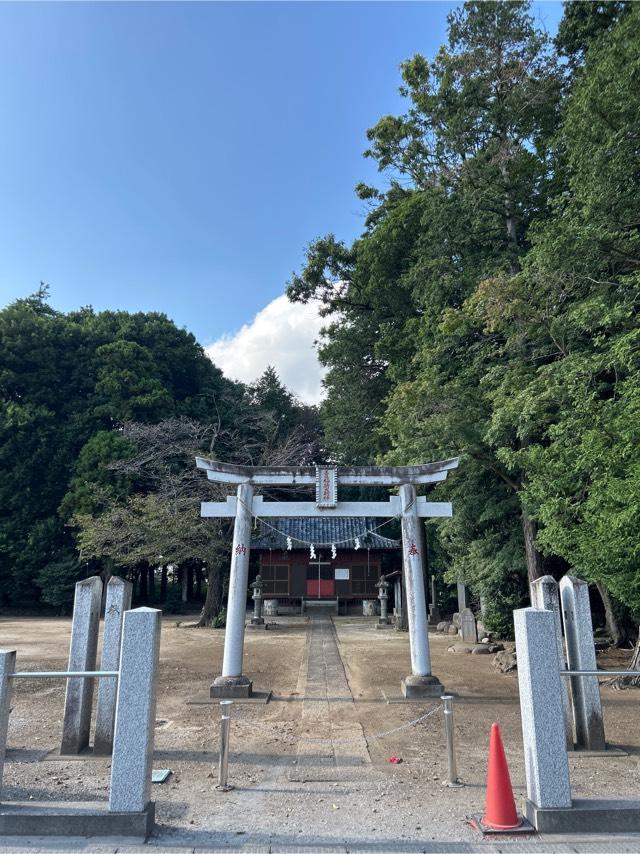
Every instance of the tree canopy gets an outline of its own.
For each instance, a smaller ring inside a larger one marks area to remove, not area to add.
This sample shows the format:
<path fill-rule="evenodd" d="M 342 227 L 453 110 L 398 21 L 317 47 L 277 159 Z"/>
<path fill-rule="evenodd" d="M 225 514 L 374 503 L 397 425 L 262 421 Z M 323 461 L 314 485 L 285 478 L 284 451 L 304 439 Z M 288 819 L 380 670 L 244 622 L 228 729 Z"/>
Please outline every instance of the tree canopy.
<path fill-rule="evenodd" d="M 98 570 L 105 560 L 121 570 L 152 561 L 162 554 L 167 562 L 199 561 L 223 572 L 221 553 L 223 532 L 201 523 L 197 506 L 208 482 L 196 473 L 193 456 L 201 451 L 248 464 L 269 454 L 293 452 L 314 456 L 319 448 L 316 410 L 299 403 L 282 385 L 272 368 L 250 388 L 225 379 L 190 333 L 177 328 L 166 316 L 158 313 L 95 312 L 89 308 L 65 314 L 52 308 L 44 285 L 32 296 L 18 300 L 0 312 L 0 497 L 0 603 L 31 607 L 43 601 L 58 607 L 72 600 L 74 581 Z"/>

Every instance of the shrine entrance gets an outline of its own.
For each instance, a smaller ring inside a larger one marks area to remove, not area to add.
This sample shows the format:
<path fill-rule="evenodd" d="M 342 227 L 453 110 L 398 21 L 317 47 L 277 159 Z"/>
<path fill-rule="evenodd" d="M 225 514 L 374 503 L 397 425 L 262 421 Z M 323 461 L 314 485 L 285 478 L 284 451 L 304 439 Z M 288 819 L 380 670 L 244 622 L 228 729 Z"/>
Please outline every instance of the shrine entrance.
<path fill-rule="evenodd" d="M 201 517 L 235 518 L 229 588 L 222 674 L 215 679 L 210 689 L 210 697 L 249 697 L 252 691 L 252 682 L 243 672 L 243 654 L 252 519 L 307 517 L 371 517 L 400 519 L 402 530 L 403 575 L 405 584 L 411 660 L 411 673 L 402 682 L 402 691 L 406 698 L 440 696 L 445 689 L 432 673 L 428 636 L 424 574 L 425 566 L 424 526 L 419 519 L 431 517 L 451 517 L 452 509 L 450 502 L 430 502 L 416 493 L 416 485 L 445 481 L 449 471 L 458 467 L 458 458 L 423 465 L 400 467 L 262 467 L 235 466 L 197 456 L 195 465 L 206 471 L 210 480 L 237 486 L 237 496 L 228 496 L 225 502 L 201 502 Z M 314 550 L 316 545 L 330 545 L 333 552 L 335 544 L 310 544 L 306 584 L 310 596 L 318 598 L 329 595 L 329 584 L 335 594 L 335 579 L 323 574 L 323 557 Z M 399 487 L 399 495 L 391 496 L 387 502 L 344 502 L 338 500 L 338 485 Z M 255 487 L 272 486 L 280 488 L 287 486 L 315 486 L 316 502 L 264 501 L 263 497 L 255 494 Z M 357 536 L 353 547 L 360 548 Z"/>
<path fill-rule="evenodd" d="M 307 571 L 306 596 L 320 599 L 325 597 L 334 598 L 336 593 L 336 589 L 335 580 L 332 573 L 332 564 L 330 560 L 322 560 L 322 554 L 318 553 L 317 560 L 309 563 Z"/>

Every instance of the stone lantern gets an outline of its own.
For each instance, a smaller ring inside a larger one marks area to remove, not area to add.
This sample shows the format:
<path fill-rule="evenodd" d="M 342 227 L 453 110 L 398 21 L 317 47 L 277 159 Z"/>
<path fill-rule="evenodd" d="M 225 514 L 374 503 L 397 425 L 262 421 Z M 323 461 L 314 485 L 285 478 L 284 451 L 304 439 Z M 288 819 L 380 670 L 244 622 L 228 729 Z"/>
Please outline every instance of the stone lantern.
<path fill-rule="evenodd" d="M 384 575 L 381 575 L 380 580 L 375 586 L 378 588 L 378 596 L 380 603 L 380 616 L 378 621 L 380 625 L 388 625 L 389 621 L 388 616 L 388 591 L 390 584 Z"/>
<path fill-rule="evenodd" d="M 259 573 L 254 582 L 249 585 L 252 590 L 252 596 L 254 604 L 254 613 L 249 624 L 253 625 L 264 625 L 264 620 L 262 616 L 262 598 L 263 600 L 262 590 L 264 583 Z"/>

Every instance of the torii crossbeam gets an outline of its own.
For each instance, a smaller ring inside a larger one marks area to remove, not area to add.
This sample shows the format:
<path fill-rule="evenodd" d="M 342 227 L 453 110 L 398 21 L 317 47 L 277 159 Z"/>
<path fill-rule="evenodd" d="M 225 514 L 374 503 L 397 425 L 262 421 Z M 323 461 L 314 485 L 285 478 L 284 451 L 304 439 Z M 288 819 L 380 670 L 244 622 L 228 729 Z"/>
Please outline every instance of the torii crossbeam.
<path fill-rule="evenodd" d="M 401 682 L 404 697 L 440 696 L 444 689 L 440 682 L 431 672 L 424 581 L 425 552 L 423 530 L 419 518 L 452 516 L 452 505 L 447 502 L 429 502 L 423 497 L 416 497 L 416 485 L 445 481 L 449 471 L 458 467 L 458 458 L 416 466 L 343 467 L 323 466 L 292 467 L 238 466 L 197 456 L 196 466 L 206 471 L 210 480 L 237 486 L 237 497 L 229 496 L 225 502 L 201 502 L 201 517 L 235 518 L 222 675 L 216 678 L 210 690 L 211 697 L 248 697 L 252 690 L 252 683 L 242 672 L 246 601 L 250 551 L 251 517 L 353 516 L 400 517 L 402 526 L 403 561 L 409 629 L 412 673 Z M 316 502 L 268 502 L 253 493 L 256 486 L 316 486 Z M 399 487 L 399 495 L 390 497 L 389 502 L 339 502 L 338 485 L 380 486 Z"/>

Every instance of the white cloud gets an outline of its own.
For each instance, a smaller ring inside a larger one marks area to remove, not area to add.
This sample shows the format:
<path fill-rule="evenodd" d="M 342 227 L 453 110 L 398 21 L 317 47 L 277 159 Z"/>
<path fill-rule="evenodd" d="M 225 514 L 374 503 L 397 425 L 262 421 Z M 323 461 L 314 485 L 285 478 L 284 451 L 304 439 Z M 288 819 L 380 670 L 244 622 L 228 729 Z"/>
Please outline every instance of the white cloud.
<path fill-rule="evenodd" d="M 236 333 L 224 335 L 206 348 L 206 353 L 227 377 L 249 383 L 257 379 L 269 365 L 273 366 L 283 384 L 303 401 L 310 404 L 318 403 L 323 395 L 321 381 L 325 371 L 318 362 L 314 342 L 318 337 L 323 321 L 319 316 L 317 304 L 291 303 L 283 294 L 271 302 L 257 314 L 251 323 L 243 325 Z"/>

